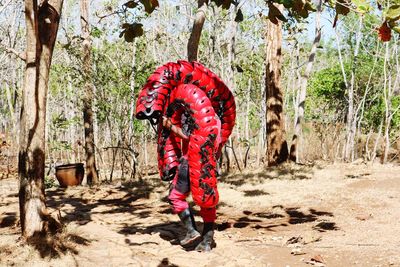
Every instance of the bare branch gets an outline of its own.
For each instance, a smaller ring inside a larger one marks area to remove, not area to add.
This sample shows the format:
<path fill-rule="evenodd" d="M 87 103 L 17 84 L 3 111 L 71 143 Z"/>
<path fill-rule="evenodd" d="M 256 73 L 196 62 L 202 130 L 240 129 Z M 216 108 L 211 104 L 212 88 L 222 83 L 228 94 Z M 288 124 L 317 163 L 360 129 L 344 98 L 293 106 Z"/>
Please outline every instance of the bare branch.
<path fill-rule="evenodd" d="M 0 43 L 0 48 L 3 48 L 4 49 L 6 53 L 10 53 L 13 54 L 19 58 L 24 61 L 26 61 L 26 56 L 25 52 L 19 52 L 12 48 L 7 47 L 4 45 Z"/>
<path fill-rule="evenodd" d="M 10 0 L 2 6 L 0 8 L 0 13 L 2 13 L 5 9 L 11 2 L 13 0 Z"/>
<path fill-rule="evenodd" d="M 101 15 L 97 13 L 99 12 L 95 12 L 95 14 L 97 17 L 98 19 L 99 17 L 98 23 L 99 23 L 105 18 L 107 18 L 114 15 L 121 13 L 120 11 L 114 11 L 112 12 L 107 14 Z"/>

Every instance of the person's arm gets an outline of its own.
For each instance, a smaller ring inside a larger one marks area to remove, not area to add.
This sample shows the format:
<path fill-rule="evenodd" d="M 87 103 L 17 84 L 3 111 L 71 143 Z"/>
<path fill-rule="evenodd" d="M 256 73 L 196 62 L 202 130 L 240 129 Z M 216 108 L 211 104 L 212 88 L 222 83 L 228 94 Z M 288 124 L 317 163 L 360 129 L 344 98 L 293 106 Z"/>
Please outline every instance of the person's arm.
<path fill-rule="evenodd" d="M 186 140 L 190 138 L 184 134 L 181 128 L 173 124 L 170 119 L 164 116 L 163 117 L 163 123 L 162 123 L 164 127 L 175 133 L 175 134 L 181 138 Z"/>

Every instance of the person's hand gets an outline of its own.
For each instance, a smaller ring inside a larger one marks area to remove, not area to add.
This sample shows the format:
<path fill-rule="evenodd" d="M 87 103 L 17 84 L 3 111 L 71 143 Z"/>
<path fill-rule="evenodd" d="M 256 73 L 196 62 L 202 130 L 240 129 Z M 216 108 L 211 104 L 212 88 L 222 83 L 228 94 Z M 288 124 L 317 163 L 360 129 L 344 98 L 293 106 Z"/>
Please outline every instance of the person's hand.
<path fill-rule="evenodd" d="M 163 126 L 169 129 L 171 129 L 172 125 L 173 125 L 169 118 L 168 118 L 165 116 L 162 117 L 163 121 Z"/>

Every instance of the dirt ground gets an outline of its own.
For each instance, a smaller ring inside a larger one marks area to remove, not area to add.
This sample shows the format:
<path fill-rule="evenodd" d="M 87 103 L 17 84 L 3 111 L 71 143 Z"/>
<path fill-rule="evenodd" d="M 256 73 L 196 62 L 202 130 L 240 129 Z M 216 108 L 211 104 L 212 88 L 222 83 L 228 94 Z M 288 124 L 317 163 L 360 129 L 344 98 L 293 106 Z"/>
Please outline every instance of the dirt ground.
<path fill-rule="evenodd" d="M 193 251 L 186 251 L 177 243 L 184 233 L 177 216 L 172 214 L 166 199 L 168 187 L 155 176 L 149 177 L 140 182 L 104 184 L 96 188 L 82 186 L 65 189 L 54 187 L 46 191 L 48 207 L 59 209 L 65 227 L 57 243 L 49 239 L 48 245 L 25 245 L 19 240 L 17 182 L 15 178 L 0 179 L 0 266 L 183 266 L 389 266 L 400 266 L 400 166 L 392 165 L 339 164 L 327 165 L 322 163 L 311 166 L 288 165 L 278 168 L 264 169 L 222 176 L 219 183 L 220 201 L 218 209 L 217 230 L 215 236 L 217 247 L 209 253 L 200 253 Z M 196 216 L 199 228 L 201 228 L 201 218 Z"/>

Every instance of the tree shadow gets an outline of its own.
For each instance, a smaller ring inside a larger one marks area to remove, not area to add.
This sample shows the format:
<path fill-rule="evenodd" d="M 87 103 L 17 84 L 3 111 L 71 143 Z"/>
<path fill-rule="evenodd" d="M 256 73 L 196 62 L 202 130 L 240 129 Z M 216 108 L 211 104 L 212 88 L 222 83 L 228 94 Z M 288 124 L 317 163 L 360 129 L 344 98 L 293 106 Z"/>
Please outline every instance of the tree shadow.
<path fill-rule="evenodd" d="M 156 266 L 159 267 L 179 267 L 179 266 L 174 264 L 170 262 L 168 258 L 163 258 L 161 262 Z"/>
<path fill-rule="evenodd" d="M 0 218 L 0 228 L 2 228 L 11 227 L 15 225 L 17 221 L 17 216 L 15 212 L 8 212 L 4 214 L 7 216 Z"/>
<path fill-rule="evenodd" d="M 141 199 L 149 199 L 151 193 L 156 187 L 145 181 L 140 182 L 131 182 L 109 189 L 100 187 L 84 188 L 80 187 L 72 188 L 56 188 L 47 190 L 46 194 L 48 207 L 62 210 L 64 214 L 62 221 L 65 225 L 73 222 L 79 225 L 84 225 L 94 220 L 93 215 L 98 214 L 109 214 L 111 215 L 124 213 L 133 215 L 138 218 L 148 218 L 154 208 L 150 205 L 138 202 Z M 30 240 L 29 243 L 40 253 L 41 257 L 59 257 L 67 252 L 74 254 L 78 254 L 77 245 L 88 245 L 90 240 L 71 234 L 61 232 L 54 235 L 56 236 L 43 236 Z M 139 229 L 140 225 L 133 224 L 125 228 L 121 233 L 128 234 L 134 233 L 135 229 Z M 140 245 L 136 243 L 126 243 L 131 246 Z"/>
<path fill-rule="evenodd" d="M 64 188 L 57 188 L 52 190 L 48 190 L 46 195 L 47 199 L 47 203 L 49 207 L 58 208 L 67 205 L 72 206 L 72 210 L 64 211 L 67 214 L 63 217 L 63 221 L 67 223 L 72 222 L 82 225 L 86 224 L 93 220 L 91 215 L 96 214 L 136 213 L 134 215 L 144 219 L 149 216 L 151 212 L 146 205 L 140 203 L 136 204 L 134 203 L 140 199 L 149 199 L 151 193 L 156 187 L 147 182 L 143 181 L 135 183 L 130 182 L 129 184 L 103 192 L 105 195 L 100 199 L 96 199 L 95 192 L 102 191 L 101 187 L 85 190 L 79 194 L 70 195 L 68 190 Z M 115 193 L 123 193 L 123 197 L 106 199 Z M 96 208 L 102 206 L 108 208 L 103 211 L 92 211 Z M 140 213 L 136 211 L 141 210 Z"/>
<path fill-rule="evenodd" d="M 305 165 L 290 163 L 286 163 L 278 166 L 265 167 L 261 170 L 254 172 L 249 172 L 229 174 L 224 174 L 219 178 L 219 182 L 230 184 L 236 186 L 240 186 L 244 184 L 258 185 L 262 184 L 267 180 L 305 180 L 313 178 L 314 169 L 314 165 Z"/>
<path fill-rule="evenodd" d="M 312 227 L 312 229 L 322 232 L 329 230 L 337 230 L 339 229 L 334 222 L 328 222 L 323 218 L 330 217 L 334 217 L 333 213 L 325 211 L 316 210 L 312 208 L 308 209 L 308 212 L 301 211 L 299 207 L 290 207 L 286 208 L 280 205 L 272 207 L 274 211 L 266 211 L 254 212 L 244 209 L 243 214 L 247 216 L 242 216 L 235 218 L 230 218 L 227 216 L 222 214 L 221 216 L 232 222 L 224 222 L 217 225 L 217 231 L 224 231 L 230 228 L 242 228 L 265 229 L 269 231 L 278 231 L 280 228 L 292 225 L 310 223 L 320 220 L 325 220 Z"/>
<path fill-rule="evenodd" d="M 329 222 L 323 221 L 317 224 L 318 225 L 313 226 L 313 229 L 319 231 L 319 232 L 323 232 L 335 230 L 339 230 L 339 228 L 336 224 L 335 222 Z"/>
<path fill-rule="evenodd" d="M 256 189 L 254 190 L 246 190 L 242 192 L 244 192 L 244 196 L 249 197 L 254 197 L 262 195 L 269 195 L 269 193 L 262 190 Z"/>
<path fill-rule="evenodd" d="M 157 215 L 172 214 L 171 207 L 165 203 L 159 203 L 156 210 L 150 199 L 151 192 L 165 191 L 165 188 L 159 186 L 159 182 L 153 183 L 150 179 L 124 186 L 105 188 L 93 188 L 77 191 L 73 194 L 64 189 L 49 190 L 47 194 L 49 207 L 61 207 L 69 204 L 69 210 L 63 210 L 66 214 L 63 219 L 66 223 L 73 222 L 80 224 L 86 224 L 94 220 L 93 215 L 111 214 L 116 216 L 120 213 L 129 214 L 133 219 L 119 222 L 113 231 L 126 236 L 138 234 L 157 234 L 172 245 L 180 245 L 179 241 L 186 233 L 184 228 L 179 221 L 177 217 L 173 220 L 167 222 L 143 223 L 140 218 L 146 219 Z M 224 213 L 224 209 L 218 210 L 218 218 L 215 229 L 219 232 L 245 228 L 252 230 L 264 230 L 278 232 L 291 225 L 311 223 L 325 219 L 325 224 L 309 225 L 314 230 L 321 231 L 335 230 L 339 229 L 334 222 L 326 222 L 327 217 L 331 218 L 335 217 L 332 212 L 310 208 L 306 209 L 298 207 L 285 207 L 281 205 L 277 205 L 268 210 L 244 210 L 238 215 Z M 127 237 L 124 242 L 129 246 L 140 246 L 148 244 L 157 244 L 157 242 L 150 241 L 142 242 L 133 242 Z M 269 194 L 261 189 L 243 191 L 248 196 L 257 196 Z M 201 233 L 202 224 L 196 215 L 198 229 Z M 234 207 L 221 202 L 220 205 L 230 209 Z"/>
<path fill-rule="evenodd" d="M 39 234 L 27 240 L 27 244 L 28 244 L 35 248 L 39 253 L 42 258 L 59 258 L 63 255 L 70 253 L 77 255 L 79 252 L 78 245 L 88 246 L 90 244 L 90 240 L 75 234 L 64 232 L 55 234 L 53 233 L 43 235 Z"/>

